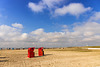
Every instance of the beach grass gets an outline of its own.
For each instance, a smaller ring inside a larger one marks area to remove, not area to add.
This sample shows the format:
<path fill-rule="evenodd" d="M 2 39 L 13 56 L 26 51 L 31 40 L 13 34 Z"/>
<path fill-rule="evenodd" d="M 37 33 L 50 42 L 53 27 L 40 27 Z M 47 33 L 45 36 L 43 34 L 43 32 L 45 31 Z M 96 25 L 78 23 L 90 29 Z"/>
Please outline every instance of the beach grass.
<path fill-rule="evenodd" d="M 89 52 L 100 51 L 100 50 L 89 50 L 86 48 L 100 48 L 100 46 L 85 46 L 83 47 L 72 47 L 60 48 L 50 49 L 48 50 L 57 51 L 71 51 L 84 52 Z"/>

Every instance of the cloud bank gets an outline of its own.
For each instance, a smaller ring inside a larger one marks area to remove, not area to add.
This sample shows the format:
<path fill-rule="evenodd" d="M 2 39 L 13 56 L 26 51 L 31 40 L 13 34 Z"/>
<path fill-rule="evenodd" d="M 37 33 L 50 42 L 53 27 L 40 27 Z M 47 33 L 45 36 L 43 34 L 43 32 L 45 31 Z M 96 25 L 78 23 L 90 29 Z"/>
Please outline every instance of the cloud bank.
<path fill-rule="evenodd" d="M 94 45 L 99 45 L 100 43 L 100 23 L 94 22 L 84 22 L 86 23 L 81 23 L 83 24 L 73 26 L 72 31 L 69 30 L 67 25 L 65 25 L 61 26 L 65 28 L 62 29 L 66 31 L 56 32 L 45 32 L 43 28 L 40 28 L 33 31 L 29 33 L 22 33 L 22 29 L 23 25 L 21 24 L 17 24 L 19 23 L 12 24 L 12 26 L 4 25 L 0 25 L 0 47 L 29 47 L 33 46 L 38 47 L 42 46 L 45 47 L 60 47 L 75 46 L 79 46 Z M 67 31 L 65 30 L 66 28 L 67 30 Z"/>

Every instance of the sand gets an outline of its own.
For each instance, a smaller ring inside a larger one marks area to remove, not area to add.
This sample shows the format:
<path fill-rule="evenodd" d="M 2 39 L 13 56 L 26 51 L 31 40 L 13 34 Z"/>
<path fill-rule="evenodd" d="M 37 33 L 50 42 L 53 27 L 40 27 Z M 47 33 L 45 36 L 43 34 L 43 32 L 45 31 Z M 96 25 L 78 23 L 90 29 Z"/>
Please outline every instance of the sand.
<path fill-rule="evenodd" d="M 71 51 L 55 51 L 52 49 L 53 50 L 47 49 L 44 50 L 45 54 L 45 56 L 39 57 L 37 53 L 38 52 L 35 48 L 35 56 L 37 57 L 31 58 L 27 58 L 27 50 L 0 50 L 0 67 L 100 67 L 100 51 L 87 52 Z"/>

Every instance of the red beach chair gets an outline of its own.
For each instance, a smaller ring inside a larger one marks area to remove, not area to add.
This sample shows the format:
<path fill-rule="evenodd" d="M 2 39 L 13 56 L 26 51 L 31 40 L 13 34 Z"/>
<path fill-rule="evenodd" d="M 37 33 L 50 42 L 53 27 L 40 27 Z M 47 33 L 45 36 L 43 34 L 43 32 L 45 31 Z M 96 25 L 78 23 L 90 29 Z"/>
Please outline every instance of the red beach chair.
<path fill-rule="evenodd" d="M 35 57 L 35 53 L 33 52 L 35 48 L 33 47 L 29 48 L 28 49 L 28 58 L 30 58 Z"/>

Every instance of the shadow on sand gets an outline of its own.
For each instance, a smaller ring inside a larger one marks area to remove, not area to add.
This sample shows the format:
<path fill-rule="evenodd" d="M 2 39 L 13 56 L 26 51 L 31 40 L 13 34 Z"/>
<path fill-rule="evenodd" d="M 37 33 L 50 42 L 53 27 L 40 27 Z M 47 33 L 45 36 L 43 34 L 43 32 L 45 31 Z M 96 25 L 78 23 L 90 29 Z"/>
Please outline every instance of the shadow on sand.
<path fill-rule="evenodd" d="M 0 60 L 0 62 L 7 62 L 9 60 Z M 8 57 L 0 57 L 0 59 L 4 59 Z"/>
<path fill-rule="evenodd" d="M 47 56 L 52 55 L 53 54 L 46 54 L 43 56 L 35 56 L 35 58 Z"/>
<path fill-rule="evenodd" d="M 7 62 L 9 60 L 0 60 L 0 62 Z"/>
<path fill-rule="evenodd" d="M 5 57 L 0 57 L 0 59 L 3 59 L 7 57 Z"/>

